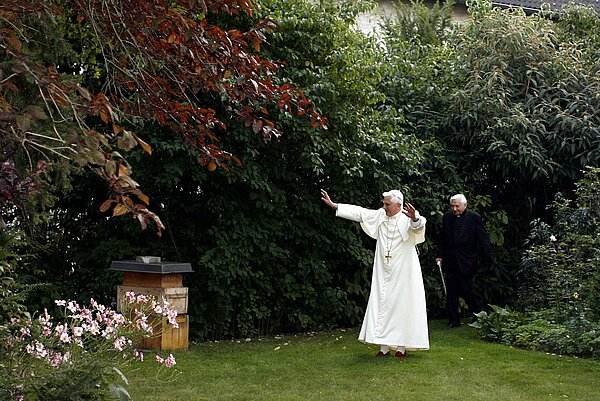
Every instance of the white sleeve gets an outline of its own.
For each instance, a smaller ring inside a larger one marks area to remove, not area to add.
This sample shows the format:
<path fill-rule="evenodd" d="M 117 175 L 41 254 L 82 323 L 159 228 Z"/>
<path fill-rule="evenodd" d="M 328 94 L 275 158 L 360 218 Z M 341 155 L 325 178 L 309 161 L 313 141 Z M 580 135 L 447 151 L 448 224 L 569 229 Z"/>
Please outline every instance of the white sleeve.
<path fill-rule="evenodd" d="M 418 220 L 415 222 L 411 220 L 410 225 L 410 232 L 414 238 L 416 245 L 425 241 L 426 218 L 417 214 Z"/>
<path fill-rule="evenodd" d="M 426 220 L 424 217 L 420 216 L 421 215 L 417 212 L 416 216 L 418 220 L 416 221 L 410 220 L 410 225 L 412 229 L 419 229 L 425 226 Z"/>
<path fill-rule="evenodd" d="M 339 217 L 357 222 L 362 222 L 362 209 L 364 208 L 358 206 L 346 204 L 338 204 L 338 208 L 336 210 L 336 216 Z"/>
<path fill-rule="evenodd" d="M 338 208 L 336 210 L 336 216 L 361 223 L 361 227 L 366 234 L 373 238 L 377 239 L 377 232 L 379 227 L 381 214 L 386 212 L 382 209 L 375 210 L 367 209 L 359 206 L 344 204 L 338 204 Z"/>

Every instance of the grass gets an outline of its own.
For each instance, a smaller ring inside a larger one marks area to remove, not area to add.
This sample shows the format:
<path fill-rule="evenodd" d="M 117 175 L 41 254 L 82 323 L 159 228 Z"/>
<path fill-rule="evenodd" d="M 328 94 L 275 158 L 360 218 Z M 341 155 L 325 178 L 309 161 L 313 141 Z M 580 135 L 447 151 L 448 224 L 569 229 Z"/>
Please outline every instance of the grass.
<path fill-rule="evenodd" d="M 357 401 L 392 400 L 428 401 L 503 400 L 541 401 L 548 400 L 599 400 L 600 361 L 576 358 L 511 348 L 478 340 L 475 329 L 465 326 L 449 330 L 442 321 L 432 321 L 430 325 L 430 351 L 409 353 L 403 361 L 392 357 L 375 358 L 378 347 L 357 342 L 358 330 L 341 330 L 310 335 L 279 336 L 271 338 L 196 344 L 188 351 L 175 352 L 177 373 L 170 379 L 164 377 L 165 371 L 157 372 L 156 365 L 148 361 L 135 365 L 135 369 L 127 373 L 130 383 L 129 390 L 133 400 L 211 400 L 260 401 L 323 400 Z"/>

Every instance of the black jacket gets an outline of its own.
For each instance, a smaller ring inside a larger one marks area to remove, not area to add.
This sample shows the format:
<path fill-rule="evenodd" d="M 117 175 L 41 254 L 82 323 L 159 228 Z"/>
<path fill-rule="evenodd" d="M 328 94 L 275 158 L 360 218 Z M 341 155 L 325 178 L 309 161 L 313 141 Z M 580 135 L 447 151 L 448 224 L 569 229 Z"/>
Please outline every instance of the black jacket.
<path fill-rule="evenodd" d="M 442 259 L 442 267 L 447 272 L 459 272 L 462 274 L 476 274 L 480 262 L 481 267 L 489 267 L 492 262 L 492 251 L 489 236 L 483 225 L 481 217 L 478 213 L 466 209 L 459 218 L 450 212 L 446 213 L 443 218 L 442 230 L 438 239 L 438 248 L 437 257 Z"/>

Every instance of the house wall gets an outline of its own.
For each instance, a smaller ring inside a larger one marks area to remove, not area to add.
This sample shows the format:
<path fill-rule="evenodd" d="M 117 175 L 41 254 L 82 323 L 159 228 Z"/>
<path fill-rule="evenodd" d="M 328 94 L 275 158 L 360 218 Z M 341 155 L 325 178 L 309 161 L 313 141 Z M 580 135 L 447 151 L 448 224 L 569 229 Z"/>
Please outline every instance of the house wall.
<path fill-rule="evenodd" d="M 377 0 L 378 5 L 377 8 L 370 12 L 359 15 L 357 21 L 357 25 L 364 33 L 370 33 L 377 29 L 379 21 L 380 21 L 382 16 L 387 15 L 394 16 L 395 8 L 394 1 L 390 0 Z M 454 7 L 454 19 L 459 22 L 466 20 L 468 16 L 465 4 L 456 4 Z M 435 1 L 429 0 L 425 0 L 424 3 L 430 6 L 435 5 Z M 408 0 L 403 0 L 409 3 L 411 2 Z"/>

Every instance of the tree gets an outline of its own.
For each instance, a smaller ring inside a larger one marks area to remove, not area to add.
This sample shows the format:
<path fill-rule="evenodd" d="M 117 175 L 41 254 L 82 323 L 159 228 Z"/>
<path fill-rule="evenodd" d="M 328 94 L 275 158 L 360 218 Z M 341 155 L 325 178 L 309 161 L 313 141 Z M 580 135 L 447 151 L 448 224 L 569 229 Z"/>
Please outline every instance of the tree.
<path fill-rule="evenodd" d="M 96 208 L 107 196 L 91 169 L 76 171 L 68 194 L 59 198 L 44 231 L 48 253 L 42 269 L 53 281 L 53 289 L 76 289 L 80 297 L 92 293 L 110 298 L 117 278 L 106 269 L 111 260 L 151 254 L 192 263 L 196 272 L 185 279 L 190 291 L 192 333 L 199 338 L 217 338 L 325 328 L 335 325 L 355 325 L 361 318 L 366 301 L 373 244 L 355 226 L 339 221 L 319 203 L 318 189 L 324 187 L 338 200 L 378 208 L 382 191 L 400 187 L 428 218 L 428 240 L 420 249 L 431 317 L 443 311 L 443 292 L 433 257 L 436 232 L 450 194 L 465 191 L 472 207 L 482 214 L 498 248 L 496 263 L 481 282 L 488 302 L 509 301 L 521 244 L 519 238 L 533 214 L 522 206 L 522 196 L 535 197 L 540 204 L 555 189 L 569 186 L 568 173 L 549 186 L 541 174 L 534 179 L 526 158 L 538 151 L 548 157 L 540 163 L 552 165 L 562 158 L 555 145 L 569 142 L 568 132 L 557 130 L 555 141 L 547 133 L 558 127 L 547 122 L 546 133 L 535 132 L 542 148 L 519 150 L 520 128 L 500 130 L 491 123 L 515 117 L 513 104 L 491 107 L 502 93 L 515 102 L 530 101 L 542 105 L 544 100 L 527 98 L 521 78 L 526 77 L 514 46 L 547 57 L 543 71 L 557 73 L 533 88 L 540 97 L 545 90 L 553 91 L 554 106 L 561 107 L 595 88 L 591 73 L 597 60 L 574 24 L 569 30 L 519 14 L 499 13 L 474 5 L 479 24 L 453 26 L 436 40 L 388 36 L 384 43 L 352 29 L 356 15 L 369 4 L 360 2 L 261 0 L 260 11 L 210 14 L 211 21 L 226 31 L 249 32 L 260 20 L 269 17 L 277 20 L 277 29 L 266 33 L 260 49 L 264 59 L 286 61 L 269 76 L 274 87 L 299 87 L 328 120 L 328 131 L 302 124 L 290 110 L 268 102 L 263 105 L 272 124 L 286 133 L 267 143 L 243 119 L 227 119 L 227 131 L 214 127 L 218 147 L 239 158 L 220 161 L 225 168 L 198 168 L 200 154 L 172 128 L 143 120 L 143 139 L 152 150 L 152 157 L 146 157 L 142 146 L 133 147 L 126 158 L 142 188 L 152 194 L 150 209 L 158 211 L 166 223 L 163 238 L 139 230 L 135 221 L 109 220 Z M 235 104 L 221 98 L 221 92 L 211 89 L 198 94 L 204 108 L 224 118 Z M 495 167 L 510 165 L 486 141 L 489 133 L 506 139 L 508 148 L 517 154 L 518 172 Z M 93 92 L 104 90 L 106 73 L 100 63 L 92 62 L 83 70 L 99 73 L 76 75 Z M 494 53 L 491 33 L 509 30 L 533 36 L 531 42 L 500 40 L 512 54 Z M 477 91 L 478 74 L 494 75 L 493 60 L 509 64 L 500 83 L 490 83 L 491 92 Z M 576 124 L 578 138 L 590 135 L 590 144 L 576 142 L 585 156 L 594 156 L 596 115 L 587 116 L 590 132 Z M 581 59 L 556 60 L 574 46 L 581 54 Z M 559 66 L 573 66 L 580 86 Z M 582 163 L 577 153 L 563 173 Z M 531 28 L 541 27 L 553 40 L 546 40 Z M 100 116 L 85 120 L 94 127 L 102 126 Z M 466 94 L 472 94 L 475 103 L 458 101 Z M 543 110 L 525 109 L 532 117 Z M 505 241 L 507 221 L 517 234 L 509 231 Z M 80 54 L 102 55 L 100 50 Z"/>
<path fill-rule="evenodd" d="M 570 193 L 584 166 L 600 164 L 600 140 L 598 58 L 598 18 L 594 13 L 574 7 L 561 11 L 558 23 L 539 15 L 528 16 L 521 10 L 501 10 L 482 0 L 469 3 L 470 20 L 447 27 L 443 24 L 446 5 L 431 11 L 417 2 L 411 8 L 399 7 L 398 17 L 383 24 L 384 40 L 391 73 L 384 77 L 381 91 L 386 94 L 386 103 L 404 117 L 403 128 L 423 141 L 427 157 L 422 164 L 417 195 L 433 213 L 428 222 L 428 232 L 435 235 L 441 215 L 450 195 L 459 192 L 466 193 L 470 205 L 481 213 L 496 246 L 496 264 L 481 279 L 488 303 L 510 301 L 520 251 L 532 216 L 545 217 L 545 207 L 557 191 Z"/>
<path fill-rule="evenodd" d="M 472 8 L 472 20 L 456 35 L 456 52 L 462 65 L 469 71 L 465 85 L 453 94 L 452 110 L 447 121 L 451 129 L 441 135 L 448 146 L 462 151 L 464 168 L 480 172 L 480 185 L 522 216 L 512 221 L 518 224 L 526 223 L 528 212 L 541 213 L 556 191 L 571 191 L 586 165 L 600 165 L 600 99 L 597 95 L 600 91 L 600 80 L 597 73 L 598 60 L 590 56 L 598 50 L 598 43 L 590 47 L 583 41 L 577 41 L 562 31 L 565 24 L 556 24 L 540 15 L 526 16 L 523 10 L 508 11 L 492 8 L 485 2 L 476 2 Z M 600 18 L 591 21 L 596 28 L 600 27 Z"/>
<path fill-rule="evenodd" d="M 401 186 L 409 194 L 413 189 L 415 166 L 423 158 L 418 142 L 398 128 L 398 116 L 380 107 L 381 97 L 377 85 L 386 66 L 376 41 L 353 29 L 354 19 L 365 4 L 279 0 L 261 2 L 260 16 L 272 16 L 280 27 L 269 35 L 261 49 L 268 58 L 288 61 L 273 80 L 279 84 L 291 84 L 302 89 L 328 120 L 328 130 L 316 131 L 284 110 L 271 111 L 271 119 L 286 134 L 267 144 L 243 126 L 243 122 L 230 122 L 227 135 L 220 138 L 220 144 L 244 161 L 243 165 L 232 164 L 230 171 L 194 168 L 184 144 L 171 142 L 169 132 L 156 127 L 146 131 L 146 139 L 153 149 L 153 158 L 142 157 L 141 149 L 132 149 L 130 159 L 141 185 L 153 194 L 152 201 L 165 222 L 165 235 L 160 239 L 146 233 L 136 235 L 132 222 L 108 221 L 79 199 L 102 196 L 101 190 L 88 179 L 77 180 L 70 194 L 59 201 L 48 247 L 56 250 L 47 266 L 53 277 L 61 277 L 56 286 L 65 285 L 81 292 L 103 292 L 108 298 L 115 291 L 108 285 L 117 283 L 105 268 L 111 260 L 151 253 L 169 259 L 190 262 L 196 272 L 185 277 L 190 293 L 191 331 L 196 338 L 218 338 L 317 329 L 356 324 L 362 318 L 368 292 L 373 242 L 361 235 L 355 226 L 339 221 L 319 200 L 319 188 L 325 187 L 339 200 L 378 207 L 383 190 Z M 221 26 L 238 26 L 251 23 L 246 18 L 222 16 Z"/>
<path fill-rule="evenodd" d="M 172 133 L 174 141 L 182 141 L 200 165 L 213 169 L 218 165 L 226 169 L 229 162 L 240 163 L 238 158 L 218 146 L 219 137 L 226 132 L 228 119 L 237 119 L 266 141 L 282 134 L 268 118 L 269 104 L 299 115 L 307 115 L 314 127 L 324 127 L 324 121 L 301 91 L 289 84 L 275 85 L 271 79 L 281 65 L 258 55 L 266 31 L 275 28 L 274 22 L 266 19 L 244 32 L 234 29 L 226 30 L 209 22 L 221 13 L 253 15 L 251 0 L 216 0 L 211 2 L 122 0 L 100 1 L 44 1 L 6 0 L 0 7 L 0 125 L 2 151 L 1 199 L 0 210 L 3 214 L 13 205 L 23 206 L 22 196 L 40 187 L 38 177 L 48 168 L 47 164 L 65 163 L 88 167 L 108 183 L 111 197 L 100 206 L 103 211 L 111 209 L 114 216 L 132 213 L 143 227 L 153 221 L 161 232 L 164 227 L 159 217 L 148 209 L 149 199 L 131 177 L 132 170 L 123 153 L 138 145 L 150 155 L 152 148 L 136 132 L 151 124 L 160 125 Z M 221 111 L 205 106 L 212 99 L 220 101 Z"/>

